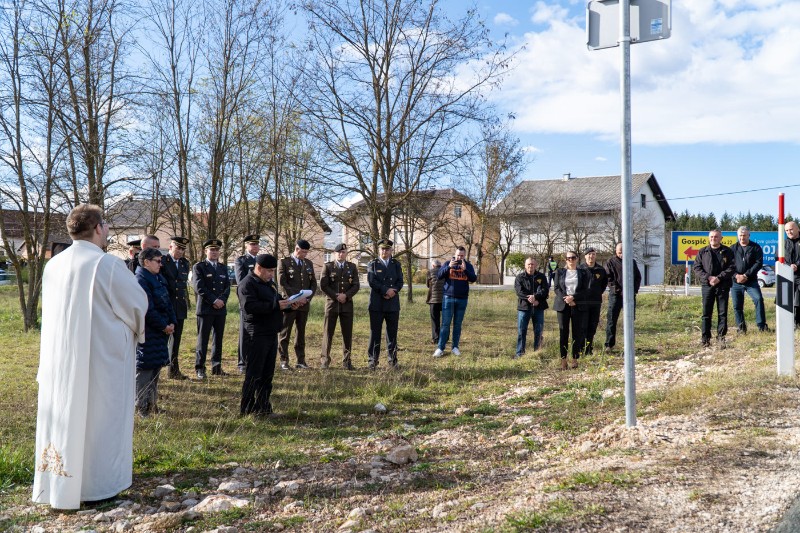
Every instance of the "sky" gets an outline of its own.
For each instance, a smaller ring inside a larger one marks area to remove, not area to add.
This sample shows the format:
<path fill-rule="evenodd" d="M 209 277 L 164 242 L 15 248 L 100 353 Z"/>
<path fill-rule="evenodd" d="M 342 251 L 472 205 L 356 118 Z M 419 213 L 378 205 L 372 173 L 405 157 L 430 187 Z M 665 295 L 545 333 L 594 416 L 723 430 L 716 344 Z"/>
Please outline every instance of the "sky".
<path fill-rule="evenodd" d="M 800 8 L 800 0 L 676 0 L 672 4 L 672 30 L 670 39 L 631 45 L 632 173 L 653 171 L 673 211 L 696 213 L 769 213 L 777 217 L 778 193 L 785 192 L 787 212 L 800 215 Z M 586 0 L 478 0 L 477 8 L 496 39 L 506 37 L 510 50 L 515 53 L 514 67 L 507 75 L 500 90 L 492 91 L 491 100 L 504 113 L 514 113 L 513 129 L 532 158 L 523 179 L 556 179 L 569 172 L 574 177 L 621 174 L 620 128 L 621 118 L 620 76 L 621 52 L 619 48 L 589 51 L 586 45 Z M 464 9 L 465 0 L 445 0 L 450 10 Z"/>

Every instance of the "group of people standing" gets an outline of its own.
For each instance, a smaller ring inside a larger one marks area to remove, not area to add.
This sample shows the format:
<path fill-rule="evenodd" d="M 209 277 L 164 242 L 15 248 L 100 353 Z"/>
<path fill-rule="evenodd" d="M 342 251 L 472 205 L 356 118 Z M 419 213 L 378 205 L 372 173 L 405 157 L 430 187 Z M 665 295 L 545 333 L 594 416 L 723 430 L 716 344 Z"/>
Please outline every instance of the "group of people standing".
<path fill-rule="evenodd" d="M 515 278 L 515 291 L 518 298 L 516 358 L 522 357 L 526 350 L 528 325 L 533 323 L 534 351 L 541 349 L 544 323 L 544 312 L 549 306 L 547 301 L 552 286 L 554 297 L 553 308 L 557 314 L 559 329 L 559 348 L 562 370 L 577 368 L 580 355 L 592 354 L 595 333 L 599 324 L 603 293 L 609 288 L 606 328 L 605 350 L 610 351 L 615 347 L 617 324 L 623 301 L 622 263 L 622 243 L 616 246 L 614 257 L 610 258 L 604 267 L 596 263 L 596 249 L 589 247 L 584 253 L 585 262 L 579 265 L 579 257 L 577 251 L 570 251 L 565 255 L 566 265 L 560 269 L 549 257 L 547 265 L 548 277 L 538 271 L 538 262 L 533 256 L 525 259 L 524 270 Z M 634 259 L 634 293 L 638 293 L 641 282 L 641 273 Z"/>

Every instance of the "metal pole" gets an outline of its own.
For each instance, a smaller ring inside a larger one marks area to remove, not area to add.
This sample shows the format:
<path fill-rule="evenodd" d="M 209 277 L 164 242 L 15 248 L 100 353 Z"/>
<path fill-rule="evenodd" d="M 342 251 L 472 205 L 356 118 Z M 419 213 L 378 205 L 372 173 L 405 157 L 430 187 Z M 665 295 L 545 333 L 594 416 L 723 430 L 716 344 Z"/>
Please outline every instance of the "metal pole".
<path fill-rule="evenodd" d="M 620 10 L 620 45 L 622 66 L 620 81 L 622 98 L 621 149 L 621 202 L 623 261 L 623 291 L 624 337 L 625 391 L 626 415 L 626 427 L 636 427 L 635 364 L 634 335 L 634 309 L 635 301 L 633 277 L 633 261 L 631 197 L 632 190 L 631 177 L 631 108 L 630 65 L 630 0 L 621 0 L 619 4 Z"/>

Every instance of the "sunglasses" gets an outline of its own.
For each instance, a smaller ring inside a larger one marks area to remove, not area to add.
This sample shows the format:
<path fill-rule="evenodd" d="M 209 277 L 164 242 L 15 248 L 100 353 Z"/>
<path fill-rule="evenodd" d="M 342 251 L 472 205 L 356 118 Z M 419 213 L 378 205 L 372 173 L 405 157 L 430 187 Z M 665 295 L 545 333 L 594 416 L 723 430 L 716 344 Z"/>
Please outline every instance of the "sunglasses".
<path fill-rule="evenodd" d="M 577 260 L 577 256 L 569 256 L 565 258 L 567 259 L 565 260 Z"/>

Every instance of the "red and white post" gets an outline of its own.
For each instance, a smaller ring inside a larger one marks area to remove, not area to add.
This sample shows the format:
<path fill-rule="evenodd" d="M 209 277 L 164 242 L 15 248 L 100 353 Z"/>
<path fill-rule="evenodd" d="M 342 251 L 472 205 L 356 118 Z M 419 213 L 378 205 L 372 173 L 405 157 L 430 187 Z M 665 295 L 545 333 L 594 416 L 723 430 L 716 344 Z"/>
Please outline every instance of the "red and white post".
<path fill-rule="evenodd" d="M 776 335 L 777 371 L 778 375 L 794 376 L 794 268 L 785 262 L 784 244 L 785 240 L 784 221 L 784 193 L 779 193 L 777 262 L 775 266 L 776 278 Z"/>

